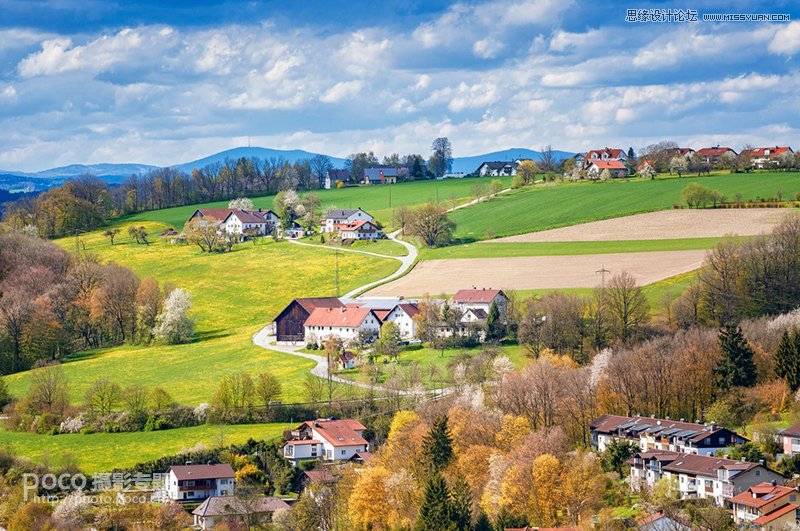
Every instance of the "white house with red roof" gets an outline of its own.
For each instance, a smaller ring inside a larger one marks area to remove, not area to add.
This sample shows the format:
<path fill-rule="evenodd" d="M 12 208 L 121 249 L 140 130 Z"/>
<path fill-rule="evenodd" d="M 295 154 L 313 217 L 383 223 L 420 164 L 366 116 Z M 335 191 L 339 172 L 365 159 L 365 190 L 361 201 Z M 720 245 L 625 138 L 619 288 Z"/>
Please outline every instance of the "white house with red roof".
<path fill-rule="evenodd" d="M 726 155 L 733 156 L 737 156 L 737 153 L 732 148 L 716 146 L 715 147 L 703 148 L 697 150 L 696 155 L 704 162 L 708 164 L 714 164 L 722 157 Z"/>
<path fill-rule="evenodd" d="M 233 495 L 235 473 L 229 464 L 188 464 L 171 466 L 166 475 L 164 490 L 164 494 L 169 499 L 181 502 L 198 502 L 213 496 L 228 496 Z"/>
<path fill-rule="evenodd" d="M 588 170 L 588 166 L 592 161 L 613 160 L 621 161 L 623 163 L 629 159 L 624 149 L 606 147 L 601 149 L 594 149 L 587 152 L 583 157 L 583 168 Z"/>
<path fill-rule="evenodd" d="M 492 303 L 496 304 L 500 314 L 501 320 L 505 321 L 507 314 L 507 307 L 509 300 L 505 293 L 499 289 L 483 288 L 461 289 L 452 297 L 451 302 L 455 304 L 462 312 L 467 312 L 467 310 L 481 310 L 488 315 Z"/>
<path fill-rule="evenodd" d="M 415 338 L 417 329 L 414 317 L 419 314 L 419 309 L 416 303 L 407 302 L 396 305 L 382 320 L 383 322 L 390 321 L 394 322 L 397 326 L 400 332 L 400 337 L 406 340 Z"/>
<path fill-rule="evenodd" d="M 321 232 L 326 233 L 334 233 L 338 231 L 337 226 L 344 226 L 352 224 L 358 221 L 367 221 L 374 222 L 373 216 L 359 208 L 356 209 L 339 209 L 329 212 L 321 221 Z"/>
<path fill-rule="evenodd" d="M 779 485 L 777 482 L 762 482 L 748 488 L 730 500 L 732 507 L 734 521 L 738 526 L 750 529 L 791 529 L 798 523 L 797 512 L 800 507 L 800 494 L 796 488 Z"/>
<path fill-rule="evenodd" d="M 771 147 L 759 147 L 749 150 L 751 161 L 754 167 L 761 169 L 780 166 L 783 157 L 793 156 L 795 154 L 790 146 L 773 146 Z"/>
<path fill-rule="evenodd" d="M 364 439 L 363 434 L 366 428 L 356 419 L 318 419 L 313 421 L 306 421 L 287 434 L 287 439 L 283 447 L 283 456 L 297 466 L 300 461 L 318 459 L 328 462 L 346 461 L 352 458 L 355 454 L 369 452 L 369 443 Z"/>
<path fill-rule="evenodd" d="M 797 423 L 783 430 L 779 435 L 781 439 L 783 449 L 783 453 L 786 458 L 791 457 L 800 453 L 800 423 Z"/>
<path fill-rule="evenodd" d="M 598 159 L 586 161 L 586 173 L 592 178 L 598 178 L 604 170 L 608 170 L 610 176 L 615 178 L 620 177 L 625 177 L 628 173 L 627 166 L 622 161 L 614 159 L 603 160 Z"/>
<path fill-rule="evenodd" d="M 347 344 L 357 339 L 363 334 L 376 338 L 380 330 L 381 322 L 372 309 L 359 307 L 343 307 L 336 308 L 316 308 L 311 312 L 304 325 L 306 343 L 314 343 L 321 345 L 329 337 L 337 337 Z"/>
<path fill-rule="evenodd" d="M 354 222 L 345 224 L 339 224 L 335 225 L 335 232 L 338 232 L 340 236 L 343 240 L 347 239 L 364 240 L 376 240 L 382 237 L 383 233 L 374 222 L 367 220 L 359 220 Z"/>

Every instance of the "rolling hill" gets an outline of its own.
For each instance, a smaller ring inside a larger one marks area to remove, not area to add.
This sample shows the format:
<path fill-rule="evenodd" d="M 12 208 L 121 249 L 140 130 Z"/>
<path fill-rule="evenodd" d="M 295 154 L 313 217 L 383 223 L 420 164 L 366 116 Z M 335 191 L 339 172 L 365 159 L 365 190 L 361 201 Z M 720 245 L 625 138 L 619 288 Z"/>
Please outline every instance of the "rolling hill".
<path fill-rule="evenodd" d="M 469 173 L 475 171 L 482 162 L 503 161 L 512 161 L 517 159 L 526 158 L 536 160 L 540 160 L 542 156 L 542 152 L 524 148 L 512 148 L 504 150 L 478 155 L 463 157 L 457 157 L 453 159 L 452 171 L 456 173 Z M 557 150 L 553 150 L 553 155 L 556 160 L 563 159 L 573 156 L 575 153 Z"/>
<path fill-rule="evenodd" d="M 194 168 L 202 168 L 210 164 L 218 162 L 223 162 L 228 159 L 251 158 L 266 159 L 273 158 L 281 158 L 291 163 L 301 160 L 310 159 L 319 154 L 310 152 L 303 150 L 282 150 L 258 147 L 239 147 L 227 150 L 191 162 L 176 164 L 171 167 L 176 168 L 190 175 Z M 335 167 L 344 167 L 345 159 L 328 156 Z"/>

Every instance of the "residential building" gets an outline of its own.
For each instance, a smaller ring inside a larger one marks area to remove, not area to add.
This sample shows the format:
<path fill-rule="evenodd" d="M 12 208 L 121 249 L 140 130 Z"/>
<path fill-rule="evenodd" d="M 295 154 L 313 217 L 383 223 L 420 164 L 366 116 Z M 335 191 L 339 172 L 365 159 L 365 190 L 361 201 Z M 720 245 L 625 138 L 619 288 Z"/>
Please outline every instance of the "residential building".
<path fill-rule="evenodd" d="M 407 302 L 398 304 L 388 312 L 385 317 L 381 319 L 382 322 L 391 321 L 396 324 L 400 332 L 400 337 L 406 341 L 415 337 L 417 329 L 414 317 L 419 314 L 419 309 L 417 304 L 412 302 Z"/>
<path fill-rule="evenodd" d="M 339 364 L 342 369 L 352 369 L 356 367 L 356 355 L 351 351 L 343 351 L 339 356 Z"/>
<path fill-rule="evenodd" d="M 357 419 L 318 419 L 313 421 L 306 421 L 286 434 L 286 441 L 283 447 L 283 456 L 297 466 L 300 461 L 318 459 L 328 462 L 343 462 L 349 460 L 357 453 L 369 451 L 369 444 L 363 436 L 365 428 Z"/>
<path fill-rule="evenodd" d="M 733 514 L 734 521 L 739 527 L 743 527 L 767 530 L 780 527 L 780 529 L 789 528 L 798 524 L 797 511 L 800 507 L 800 494 L 796 488 L 782 486 L 774 482 L 762 482 L 751 486 L 730 500 Z"/>
<path fill-rule="evenodd" d="M 188 464 L 171 466 L 168 471 L 164 487 L 164 494 L 169 499 L 181 502 L 198 502 L 213 496 L 228 496 L 233 494 L 235 473 L 229 464 L 210 464 L 200 465 Z"/>
<path fill-rule="evenodd" d="M 637 454 L 628 462 L 631 466 L 631 488 L 651 487 L 662 478 L 673 479 L 682 499 L 701 498 L 710 500 L 723 508 L 735 496 L 756 484 L 766 481 L 783 482 L 783 476 L 761 464 L 708 456 L 651 450 Z"/>
<path fill-rule="evenodd" d="M 346 306 L 337 298 L 333 297 L 320 297 L 316 298 L 296 298 L 273 319 L 276 338 L 278 342 L 292 342 L 303 341 L 305 337 L 305 330 L 304 326 L 306 321 L 313 311 L 318 308 L 338 308 Z"/>
<path fill-rule="evenodd" d="M 474 172 L 480 176 L 503 176 L 516 175 L 516 172 L 519 161 L 493 161 L 489 162 L 483 162 Z"/>
<path fill-rule="evenodd" d="M 349 239 L 360 240 L 370 240 L 374 241 L 383 237 L 383 233 L 374 222 L 367 220 L 360 220 L 346 224 L 339 224 L 335 225 L 335 232 L 338 232 L 340 236 L 343 240 Z"/>
<path fill-rule="evenodd" d="M 400 173 L 399 168 L 388 166 L 382 166 L 378 167 L 371 167 L 364 170 L 364 184 L 395 184 Z"/>
<path fill-rule="evenodd" d="M 244 501 L 232 496 L 216 496 L 208 498 L 196 508 L 192 512 L 195 528 L 203 530 L 209 530 L 222 523 L 228 524 L 236 522 L 248 529 L 257 526 L 262 526 L 270 523 L 275 512 L 281 510 L 291 510 L 290 506 L 280 498 L 265 496 L 258 496 Z"/>
<path fill-rule="evenodd" d="M 628 159 L 627 153 L 623 149 L 606 147 L 601 149 L 596 149 L 588 151 L 583 158 L 583 169 L 588 170 L 589 166 L 592 162 L 614 160 L 620 161 L 623 165 Z M 576 164 L 579 160 L 576 157 Z"/>
<path fill-rule="evenodd" d="M 196 209 L 188 221 L 198 220 L 214 224 L 222 231 L 235 234 L 245 234 L 249 230 L 253 230 L 259 235 L 269 234 L 278 226 L 279 218 L 273 211 L 260 209 L 256 210 L 248 210 L 220 208 Z"/>
<path fill-rule="evenodd" d="M 586 161 L 585 169 L 590 178 L 600 178 L 603 171 L 608 170 L 609 174 L 612 178 L 618 178 L 628 176 L 628 170 L 626 165 L 622 161 L 614 159 L 593 159 Z"/>
<path fill-rule="evenodd" d="M 751 149 L 748 152 L 752 163 L 755 168 L 761 169 L 780 166 L 783 157 L 795 155 L 792 148 L 788 146 L 776 146 L 772 147 L 759 147 Z M 745 150 L 741 153 L 745 154 Z"/>
<path fill-rule="evenodd" d="M 684 156 L 682 157 L 689 158 L 693 156 L 696 153 L 694 149 L 686 147 L 677 147 L 679 148 L 674 148 L 674 151 L 675 155 Z"/>
<path fill-rule="evenodd" d="M 335 188 L 337 181 L 344 183 L 349 182 L 351 175 L 351 171 L 344 169 L 334 169 L 328 171 L 324 179 L 324 182 L 320 184 L 326 189 Z"/>
<path fill-rule="evenodd" d="M 656 450 L 703 455 L 714 455 L 717 451 L 748 442 L 746 438 L 728 429 L 718 426 L 713 422 L 709 424 L 695 423 L 650 417 L 634 416 L 604 415 L 590 423 L 592 449 L 602 452 L 613 439 L 624 439 L 638 442 L 642 451 Z"/>
<path fill-rule="evenodd" d="M 800 453 L 800 423 L 797 423 L 781 431 L 779 435 L 780 436 L 783 448 L 783 453 L 785 457 L 792 457 Z"/>
<path fill-rule="evenodd" d="M 660 511 L 637 520 L 637 528 L 641 531 L 691 531 L 691 527 L 671 516 L 667 515 L 663 512 Z"/>
<path fill-rule="evenodd" d="M 703 162 L 707 164 L 712 165 L 718 162 L 723 155 L 730 154 L 737 157 L 737 153 L 733 149 L 726 147 L 715 146 L 715 147 L 704 148 L 697 150 L 696 155 Z"/>
<path fill-rule="evenodd" d="M 295 488 L 297 492 L 301 493 L 306 489 L 312 486 L 325 486 L 334 484 L 339 479 L 335 473 L 335 467 L 327 466 L 320 466 L 313 469 L 303 471 L 300 475 L 296 483 Z"/>
<path fill-rule="evenodd" d="M 470 323 L 485 323 L 488 318 L 488 314 L 485 310 L 478 308 L 467 308 L 464 312 L 460 322 L 467 324 Z"/>
<path fill-rule="evenodd" d="M 507 316 L 507 307 L 509 300 L 505 293 L 499 289 L 483 288 L 461 289 L 453 296 L 452 301 L 463 313 L 469 310 L 483 310 L 488 315 L 492 303 L 495 303 L 499 311 L 502 320 L 505 321 Z"/>
<path fill-rule="evenodd" d="M 321 222 L 321 232 L 326 233 L 332 233 L 337 231 L 337 226 L 347 225 L 352 224 L 358 221 L 374 221 L 373 216 L 358 208 L 356 209 L 340 209 L 332 211 L 323 218 Z"/>
<path fill-rule="evenodd" d="M 352 343 L 365 335 L 373 339 L 377 337 L 380 329 L 381 322 L 372 310 L 368 308 L 343 307 L 334 308 L 316 308 L 306 320 L 304 326 L 306 343 L 315 343 L 321 346 L 325 339 L 332 336 L 340 339 L 346 344 Z"/>

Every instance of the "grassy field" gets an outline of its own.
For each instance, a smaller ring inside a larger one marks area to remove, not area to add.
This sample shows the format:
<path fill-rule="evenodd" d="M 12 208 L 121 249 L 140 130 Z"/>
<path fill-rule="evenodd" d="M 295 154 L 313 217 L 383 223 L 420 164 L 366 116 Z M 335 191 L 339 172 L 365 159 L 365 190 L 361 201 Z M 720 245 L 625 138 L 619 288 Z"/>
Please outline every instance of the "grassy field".
<path fill-rule="evenodd" d="M 135 245 L 122 236 L 113 247 L 98 231 L 80 237 L 88 252 L 96 254 L 102 259 L 126 265 L 142 276 L 152 276 L 161 282 L 170 282 L 191 292 L 197 321 L 198 340 L 187 345 L 138 347 L 124 346 L 84 353 L 63 366 L 70 382 L 70 395 L 74 401 L 81 402 L 87 388 L 100 376 L 115 378 L 121 384 L 139 383 L 150 387 L 159 385 L 170 391 L 178 402 L 195 405 L 210 399 L 219 380 L 227 374 L 240 371 L 256 372 L 270 370 L 283 381 L 284 401 L 301 401 L 303 397 L 302 383 L 313 362 L 280 353 L 267 351 L 252 344 L 251 337 L 293 298 L 300 296 L 322 296 L 335 295 L 335 256 L 332 250 L 311 248 L 268 240 L 258 244 L 242 244 L 231 253 L 207 254 L 192 246 L 168 244 L 156 236 L 150 246 Z M 386 275 L 398 268 L 398 261 L 340 252 L 339 263 L 341 293 Z M 29 372 L 5 377 L 13 396 L 22 395 L 28 386 Z M 162 223 L 146 222 L 149 231 L 155 235 L 163 229 Z M 74 237 L 58 241 L 66 248 L 75 249 Z"/>
<path fill-rule="evenodd" d="M 341 208 L 362 208 L 374 216 L 386 226 L 391 226 L 393 208 L 403 205 L 410 206 L 419 205 L 434 200 L 465 202 L 472 197 L 472 188 L 476 181 L 488 187 L 490 179 L 463 178 L 438 181 L 422 181 L 385 186 L 363 186 L 347 188 L 315 191 L 321 198 L 323 207 L 335 206 Z M 137 214 L 119 220 L 132 222 L 145 221 L 155 221 L 177 228 L 182 227 L 190 215 L 198 208 L 227 208 L 228 200 L 195 205 L 190 205 Z M 274 195 L 252 198 L 256 208 L 273 208 Z M 511 177 L 499 177 L 505 186 L 510 185 Z"/>
<path fill-rule="evenodd" d="M 408 255 L 406 247 L 388 239 L 382 239 L 375 241 L 363 240 L 353 241 L 351 245 L 343 247 L 338 244 L 334 244 L 326 243 L 325 245 L 333 249 L 348 249 L 369 252 L 388 256 L 399 257 Z M 299 241 L 315 245 L 322 245 L 320 235 L 313 235 L 297 240 Z"/>
<path fill-rule="evenodd" d="M 25 457 L 37 462 L 48 462 L 57 466 L 68 460 L 75 463 L 86 473 L 107 472 L 115 468 L 121 468 L 175 454 L 200 444 L 210 448 L 245 443 L 248 439 L 267 440 L 278 439 L 289 424 L 253 424 L 224 426 L 209 425 L 150 432 L 123 433 L 69 434 L 52 436 L 10 432 L 0 429 L 0 446 L 10 450 L 14 455 Z"/>
<path fill-rule="evenodd" d="M 571 242 L 513 243 L 486 243 L 478 242 L 439 248 L 424 248 L 420 250 L 420 259 L 485 258 L 531 256 L 550 256 L 660 251 L 711 249 L 727 238 L 697 238 L 650 240 L 586 241 Z M 733 240 L 740 240 L 746 237 L 734 237 Z"/>
<path fill-rule="evenodd" d="M 800 173 L 767 173 L 749 174 L 718 174 L 704 177 L 662 178 L 654 180 L 618 180 L 590 183 L 586 182 L 540 185 L 510 192 L 485 202 L 452 213 L 450 218 L 458 224 L 455 236 L 465 243 L 488 238 L 487 231 L 497 237 L 519 234 L 644 212 L 668 209 L 681 202 L 681 192 L 689 183 L 696 182 L 706 187 L 717 190 L 732 199 L 739 192 L 744 200 L 773 195 L 781 188 L 784 198 L 790 198 L 800 191 Z"/>

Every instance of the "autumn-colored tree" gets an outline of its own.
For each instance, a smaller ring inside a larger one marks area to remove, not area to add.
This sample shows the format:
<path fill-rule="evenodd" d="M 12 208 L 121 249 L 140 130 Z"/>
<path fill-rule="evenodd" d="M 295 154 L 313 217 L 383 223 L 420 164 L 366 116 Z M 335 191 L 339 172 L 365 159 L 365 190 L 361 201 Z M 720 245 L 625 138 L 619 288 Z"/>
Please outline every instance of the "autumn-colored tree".
<path fill-rule="evenodd" d="M 357 529 L 372 530 L 381 530 L 390 529 L 388 520 L 390 509 L 388 501 L 389 493 L 387 482 L 392 474 L 382 466 L 371 466 L 363 471 L 358 479 L 348 500 L 348 512 L 351 522 Z"/>
<path fill-rule="evenodd" d="M 559 504 L 570 524 L 577 525 L 583 522 L 586 516 L 594 514 L 602 503 L 606 482 L 599 460 L 595 454 L 590 452 L 577 451 L 570 454 L 563 464 L 560 478 L 560 499 Z"/>
<path fill-rule="evenodd" d="M 501 427 L 496 436 L 497 447 L 506 452 L 508 452 L 517 446 L 521 441 L 525 439 L 531 429 L 529 421 L 524 416 L 504 415 L 502 421 Z"/>

